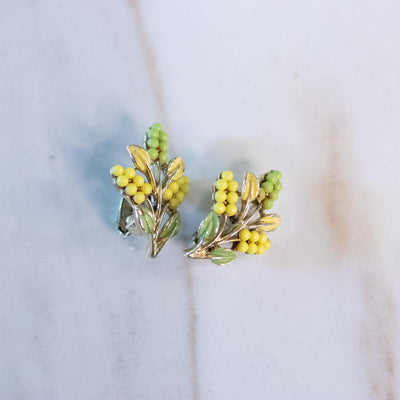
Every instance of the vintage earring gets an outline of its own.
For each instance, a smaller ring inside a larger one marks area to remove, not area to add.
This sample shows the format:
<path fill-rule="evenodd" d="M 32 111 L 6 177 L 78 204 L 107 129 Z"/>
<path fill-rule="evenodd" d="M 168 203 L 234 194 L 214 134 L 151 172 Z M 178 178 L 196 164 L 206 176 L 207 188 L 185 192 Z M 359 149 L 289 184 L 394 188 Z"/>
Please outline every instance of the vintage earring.
<path fill-rule="evenodd" d="M 236 252 L 261 255 L 272 246 L 265 233 L 276 229 L 280 223 L 280 216 L 276 214 L 268 214 L 267 210 L 271 209 L 280 192 L 282 185 L 280 181 L 282 174 L 278 171 L 270 171 L 262 175 L 259 180 L 251 172 L 246 172 L 243 183 L 241 192 L 238 191 L 238 182 L 233 179 L 232 171 L 223 171 L 218 177 L 213 187 L 212 198 L 214 203 L 211 211 L 201 223 L 197 231 L 193 236 L 194 246 L 183 251 L 189 258 L 210 259 L 215 264 L 219 265 L 228 264 L 236 258 Z M 240 200 L 240 208 L 235 204 Z"/>
<path fill-rule="evenodd" d="M 144 138 L 144 147 L 128 144 L 127 149 L 134 166 L 125 168 L 120 165 L 116 165 L 111 168 L 110 173 L 114 185 L 122 197 L 118 225 L 118 229 L 124 237 L 131 235 L 147 235 L 149 240 L 147 255 L 155 258 L 167 242 L 179 232 L 181 222 L 178 207 L 189 191 L 189 178 L 183 175 L 185 166 L 182 157 L 177 157 L 168 161 L 168 135 L 161 130 L 161 124 L 155 123 L 147 131 Z"/>

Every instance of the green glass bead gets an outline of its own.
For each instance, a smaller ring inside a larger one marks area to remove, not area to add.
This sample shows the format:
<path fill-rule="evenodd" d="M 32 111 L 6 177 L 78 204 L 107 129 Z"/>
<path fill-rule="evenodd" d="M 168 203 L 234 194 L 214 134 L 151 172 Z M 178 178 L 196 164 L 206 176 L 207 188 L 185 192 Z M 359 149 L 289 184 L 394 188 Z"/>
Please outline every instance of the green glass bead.
<path fill-rule="evenodd" d="M 265 193 L 269 193 L 273 191 L 274 187 L 273 183 L 269 181 L 265 181 L 262 185 L 263 190 L 264 188 Z"/>
<path fill-rule="evenodd" d="M 168 156 L 167 152 L 160 152 L 159 155 L 159 159 L 161 163 L 161 164 L 165 164 L 168 160 Z"/>
<path fill-rule="evenodd" d="M 149 133 L 148 131 L 148 136 L 149 138 L 153 138 L 158 139 L 159 137 L 159 131 L 153 128 L 150 128 Z"/>
<path fill-rule="evenodd" d="M 148 151 L 149 156 L 152 161 L 156 160 L 157 159 L 159 154 L 158 150 L 154 148 L 150 148 Z"/>
<path fill-rule="evenodd" d="M 159 147 L 162 152 L 166 152 L 168 149 L 168 145 L 166 141 L 160 141 L 159 146 Z"/>
<path fill-rule="evenodd" d="M 282 183 L 278 181 L 274 186 L 274 191 L 280 192 L 282 188 Z"/>
<path fill-rule="evenodd" d="M 159 140 L 162 141 L 167 141 L 168 139 L 168 137 L 167 133 L 166 133 L 162 131 L 160 131 L 159 136 Z"/>
<path fill-rule="evenodd" d="M 151 138 L 147 140 L 147 144 L 149 148 L 157 148 L 159 145 L 159 140 L 155 138 Z"/>
<path fill-rule="evenodd" d="M 268 194 L 268 197 L 274 201 L 278 199 L 279 195 L 279 192 L 274 190 L 273 192 L 272 190 L 272 192 Z"/>
<path fill-rule="evenodd" d="M 273 206 L 273 200 L 271 199 L 265 199 L 263 203 L 263 208 L 266 209 L 271 209 Z"/>
<path fill-rule="evenodd" d="M 272 172 L 268 174 L 266 179 L 273 184 L 277 183 L 278 179 L 278 176 Z"/>
<path fill-rule="evenodd" d="M 151 129 L 158 130 L 156 131 L 161 131 L 161 124 L 159 123 L 154 123 L 151 127 Z"/>
<path fill-rule="evenodd" d="M 279 182 L 282 176 L 281 172 L 279 171 L 274 171 L 274 172 L 276 175 L 278 179 Z"/>

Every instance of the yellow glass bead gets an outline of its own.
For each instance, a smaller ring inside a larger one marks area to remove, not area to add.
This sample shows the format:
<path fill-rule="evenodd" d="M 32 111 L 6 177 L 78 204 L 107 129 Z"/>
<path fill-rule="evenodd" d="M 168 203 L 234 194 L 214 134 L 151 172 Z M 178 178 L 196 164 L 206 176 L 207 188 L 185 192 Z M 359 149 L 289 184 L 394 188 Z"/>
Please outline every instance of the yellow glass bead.
<path fill-rule="evenodd" d="M 250 234 L 250 241 L 255 242 L 257 242 L 259 240 L 259 236 L 260 236 L 258 231 L 251 231 Z"/>
<path fill-rule="evenodd" d="M 183 176 L 184 182 L 184 184 L 189 184 L 190 180 L 191 179 L 187 176 Z"/>
<path fill-rule="evenodd" d="M 135 175 L 133 179 L 133 183 L 138 187 L 140 187 L 144 184 L 144 180 L 143 176 L 139 175 Z"/>
<path fill-rule="evenodd" d="M 183 191 L 179 191 L 175 194 L 176 200 L 177 198 L 179 202 L 182 202 L 185 197 L 185 195 Z"/>
<path fill-rule="evenodd" d="M 239 252 L 243 253 L 247 252 L 248 248 L 248 245 L 246 241 L 240 241 L 237 245 L 236 250 Z"/>
<path fill-rule="evenodd" d="M 238 200 L 238 196 L 236 192 L 229 192 L 227 196 L 227 199 L 228 203 L 235 204 Z"/>
<path fill-rule="evenodd" d="M 172 198 L 171 200 L 170 198 L 169 205 L 171 209 L 177 209 L 180 203 L 178 199 L 174 198 Z"/>
<path fill-rule="evenodd" d="M 177 182 L 173 182 L 169 185 L 169 189 L 174 193 L 177 193 L 179 190 L 179 184 Z"/>
<path fill-rule="evenodd" d="M 129 167 L 124 170 L 124 175 L 128 177 L 128 179 L 134 179 L 132 178 L 136 175 L 135 170 L 134 168 L 130 167 Z"/>
<path fill-rule="evenodd" d="M 268 238 L 265 244 L 266 248 L 267 251 L 271 246 L 271 242 Z"/>
<path fill-rule="evenodd" d="M 166 200 L 170 200 L 172 198 L 173 194 L 172 190 L 168 188 L 166 189 L 165 190 L 163 194 L 163 198 Z"/>
<path fill-rule="evenodd" d="M 145 198 L 145 194 L 142 192 L 137 192 L 135 196 L 134 197 L 134 201 L 136 204 L 140 204 L 144 202 Z"/>
<path fill-rule="evenodd" d="M 238 182 L 234 180 L 232 180 L 228 182 L 228 190 L 232 192 L 236 192 L 238 188 Z"/>
<path fill-rule="evenodd" d="M 244 229 L 240 231 L 239 236 L 239 237 L 242 241 L 246 241 L 250 239 L 250 231 L 248 229 Z"/>
<path fill-rule="evenodd" d="M 125 189 L 125 193 L 130 196 L 132 196 L 136 194 L 137 192 L 137 188 L 135 184 L 131 183 L 127 185 Z"/>
<path fill-rule="evenodd" d="M 258 248 L 258 247 L 255 243 L 251 242 L 248 245 L 247 254 L 255 254 L 257 252 Z"/>
<path fill-rule="evenodd" d="M 120 165 L 114 165 L 110 170 L 110 172 L 113 176 L 117 177 L 123 174 L 124 172 L 124 168 Z"/>
<path fill-rule="evenodd" d="M 222 179 L 218 179 L 215 183 L 215 186 L 217 190 L 223 190 L 227 189 L 228 184 L 226 180 Z"/>
<path fill-rule="evenodd" d="M 231 172 L 232 171 L 226 170 L 221 173 L 221 178 L 227 181 L 231 181 L 233 178 L 233 173 Z"/>
<path fill-rule="evenodd" d="M 121 187 L 126 187 L 129 183 L 129 179 L 125 175 L 121 175 L 117 177 L 117 181 L 116 181 L 118 186 Z"/>
<path fill-rule="evenodd" d="M 224 213 L 226 208 L 224 204 L 221 202 L 216 202 L 213 207 L 214 211 L 218 214 L 222 214 Z"/>
<path fill-rule="evenodd" d="M 177 182 L 179 186 L 180 186 L 184 185 L 185 181 L 184 183 L 184 178 L 182 177 L 178 179 Z"/>
<path fill-rule="evenodd" d="M 259 255 L 263 254 L 266 250 L 266 248 L 265 244 L 259 244 L 257 249 L 256 254 Z"/>
<path fill-rule="evenodd" d="M 268 239 L 265 233 L 260 233 L 259 236 L 258 243 L 260 244 L 264 244 L 266 243 Z"/>
<path fill-rule="evenodd" d="M 234 204 L 228 204 L 226 207 L 226 213 L 229 217 L 230 216 L 236 215 L 237 211 L 238 210 L 236 205 Z"/>
<path fill-rule="evenodd" d="M 141 187 L 141 191 L 146 195 L 149 195 L 152 191 L 152 185 L 148 183 L 144 183 Z"/>
<path fill-rule="evenodd" d="M 219 190 L 215 192 L 214 197 L 215 201 L 218 202 L 223 202 L 227 199 L 227 195 L 225 191 L 221 190 Z"/>
<path fill-rule="evenodd" d="M 182 190 L 186 196 L 188 194 L 190 190 L 189 185 L 190 184 L 186 184 L 186 183 L 180 187 L 180 190 Z"/>

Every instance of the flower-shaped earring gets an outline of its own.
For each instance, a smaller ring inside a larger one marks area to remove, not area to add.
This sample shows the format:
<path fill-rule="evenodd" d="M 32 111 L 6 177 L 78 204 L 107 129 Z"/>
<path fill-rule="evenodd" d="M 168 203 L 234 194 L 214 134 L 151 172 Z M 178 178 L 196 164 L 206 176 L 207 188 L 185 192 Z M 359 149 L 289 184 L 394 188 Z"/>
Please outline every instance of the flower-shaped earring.
<path fill-rule="evenodd" d="M 147 255 L 155 258 L 167 242 L 179 232 L 181 222 L 179 213 L 177 209 L 189 191 L 189 177 L 183 176 L 184 168 L 184 163 L 181 157 L 177 157 L 168 161 L 168 135 L 161 130 L 161 124 L 155 123 L 148 130 L 144 138 L 144 147 L 129 145 L 127 149 L 135 168 L 129 167 L 124 169 L 121 165 L 116 165 L 111 168 L 110 173 L 114 185 L 122 197 L 118 225 L 119 232 L 126 237 L 132 234 L 141 235 L 148 235 L 149 243 Z"/>
<path fill-rule="evenodd" d="M 219 265 L 228 264 L 236 258 L 236 252 L 261 255 L 272 246 L 265 232 L 274 230 L 280 225 L 280 217 L 276 214 L 268 214 L 267 210 L 271 209 L 280 192 L 282 185 L 280 181 L 282 174 L 278 171 L 271 171 L 262 175 L 259 180 L 251 172 L 246 172 L 243 183 L 241 192 L 238 192 L 238 183 L 233 178 L 232 171 L 223 171 L 214 184 L 212 198 L 214 203 L 211 211 L 201 223 L 197 231 L 193 236 L 194 245 L 188 249 L 184 250 L 185 255 L 191 258 L 210 259 L 215 264 Z M 236 205 L 240 198 L 240 210 Z"/>

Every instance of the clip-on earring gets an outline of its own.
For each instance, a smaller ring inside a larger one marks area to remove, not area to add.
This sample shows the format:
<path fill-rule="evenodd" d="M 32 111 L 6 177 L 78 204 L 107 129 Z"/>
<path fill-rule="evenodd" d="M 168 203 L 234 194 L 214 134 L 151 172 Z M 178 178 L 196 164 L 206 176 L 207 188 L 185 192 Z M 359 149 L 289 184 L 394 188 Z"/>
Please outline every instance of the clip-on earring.
<path fill-rule="evenodd" d="M 280 216 L 276 214 L 268 214 L 267 210 L 271 209 L 280 192 L 282 185 L 280 181 L 282 174 L 278 171 L 270 171 L 262 175 L 259 180 L 251 172 L 246 172 L 243 183 L 241 192 L 238 191 L 238 182 L 233 179 L 232 171 L 223 171 L 218 177 L 213 187 L 212 198 L 214 203 L 211 211 L 201 223 L 197 231 L 193 236 L 194 245 L 184 251 L 185 255 L 191 258 L 204 259 L 209 259 L 215 264 L 219 265 L 228 264 L 236 258 L 236 252 L 260 255 L 271 247 L 271 242 L 267 237 L 265 233 L 276 229 L 280 223 Z M 240 200 L 240 208 L 235 204 Z"/>
<path fill-rule="evenodd" d="M 148 130 L 144 138 L 144 147 L 128 144 L 127 149 L 135 168 L 130 167 L 124 168 L 120 165 L 116 165 L 111 168 L 110 173 L 114 185 L 122 197 L 118 222 L 118 229 L 124 237 L 131 235 L 148 235 L 149 243 L 146 255 L 156 257 L 167 242 L 179 232 L 181 222 L 178 207 L 189 191 L 189 178 L 183 175 L 185 167 L 182 157 L 177 157 L 168 161 L 168 135 L 161 130 L 161 124 L 155 123 Z"/>

